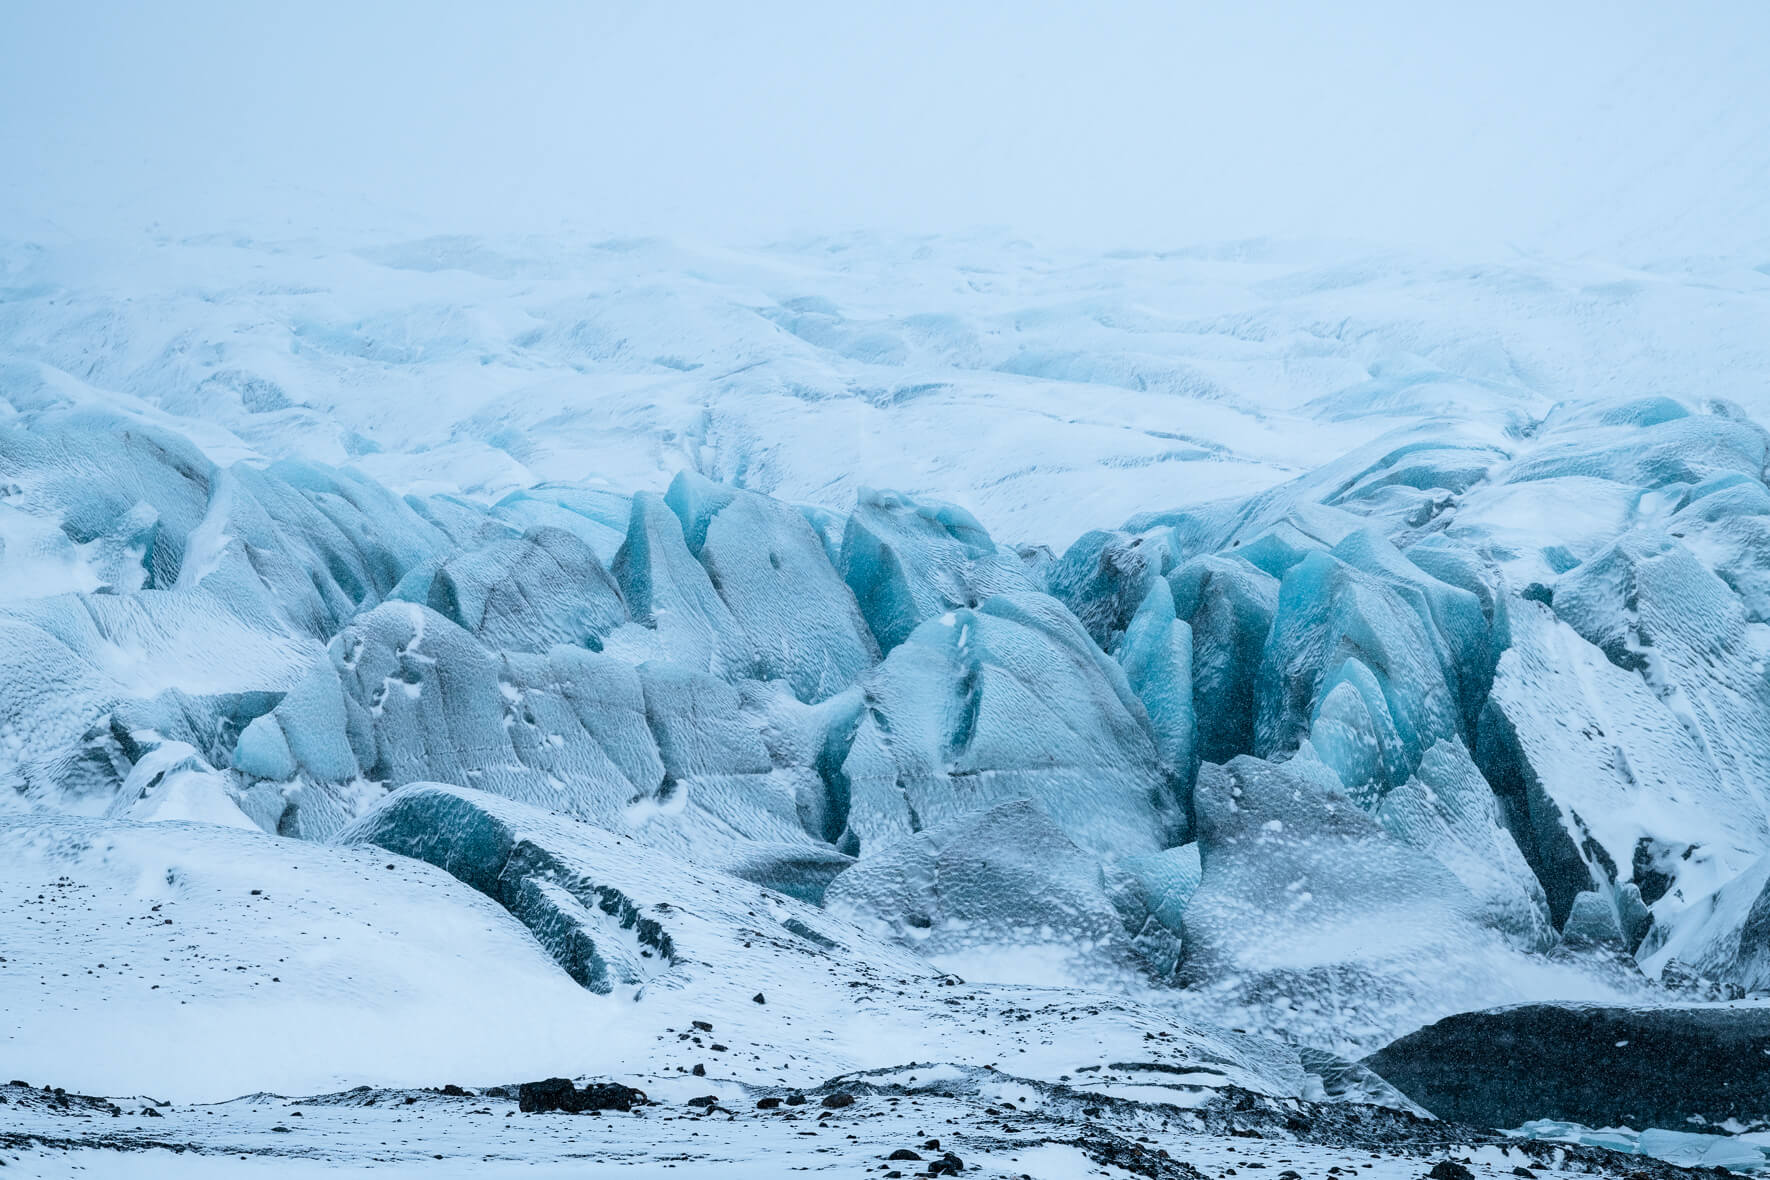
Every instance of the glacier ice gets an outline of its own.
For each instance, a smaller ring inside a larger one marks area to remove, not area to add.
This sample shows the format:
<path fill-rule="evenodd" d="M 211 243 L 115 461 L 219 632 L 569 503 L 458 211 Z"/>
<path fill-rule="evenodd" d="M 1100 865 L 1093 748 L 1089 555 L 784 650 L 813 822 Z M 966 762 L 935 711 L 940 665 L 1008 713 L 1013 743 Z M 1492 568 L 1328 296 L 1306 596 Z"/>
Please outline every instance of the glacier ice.
<path fill-rule="evenodd" d="M 1667 706 L 1637 672 L 1621 670 L 1542 603 L 1522 600 L 1512 610 L 1512 646 L 1502 657 L 1480 726 L 1475 759 L 1504 806 L 1508 822 L 1544 888 L 1557 924 L 1565 920 L 1576 894 L 1642 875 L 1643 896 L 1693 900 L 1749 863 L 1764 837 L 1754 818 L 1760 805 L 1733 792 L 1692 728 Z"/>
<path fill-rule="evenodd" d="M 1384 829 L 1411 846 L 1431 855 L 1452 872 L 1476 899 L 1481 920 L 1524 950 L 1547 950 L 1556 942 L 1544 890 L 1522 855 L 1490 787 L 1461 743 L 1441 739 L 1426 752 L 1412 779 L 1384 795 L 1373 814 Z"/>
<path fill-rule="evenodd" d="M 611 565 L 633 620 L 654 634 L 661 658 L 701 670 L 723 675 L 742 668 L 747 660 L 744 636 L 704 570 L 688 549 L 679 519 L 658 495 L 642 492 L 633 497 L 626 536 Z"/>
<path fill-rule="evenodd" d="M 1337 714 L 1375 742 L 1372 789 L 1380 792 L 1403 782 L 1428 747 L 1441 738 L 1462 738 L 1463 726 L 1457 691 L 1447 681 L 1442 639 L 1431 622 L 1394 585 L 1326 552 L 1312 551 L 1286 571 L 1280 586 L 1277 609 L 1262 659 L 1253 751 L 1267 757 L 1296 751 L 1324 712 L 1331 724 Z"/>
<path fill-rule="evenodd" d="M 862 683 L 866 706 L 841 769 L 850 800 L 845 840 L 862 854 L 964 815 L 1018 799 L 1033 799 L 1071 840 L 1103 857 L 1153 852 L 1183 840 L 1187 822 L 1176 781 L 1164 772 L 1146 712 L 1117 663 L 1103 653 L 1061 603 L 1043 595 L 1022 593 L 994 596 L 975 609 L 959 609 L 923 623 Z"/>
<path fill-rule="evenodd" d="M 1194 686 L 1196 755 L 1203 761 L 1220 762 L 1253 749 L 1261 657 L 1278 606 L 1278 582 L 1271 575 L 1236 557 L 1205 555 L 1187 561 L 1168 575 L 1177 617 L 1191 629 Z"/>
<path fill-rule="evenodd" d="M 1625 992 L 1694 973 L 1718 986 L 1762 987 L 1763 859 L 1770 845 L 1767 521 L 1763 433 L 1731 411 L 1650 399 L 1512 420 L 1504 429 L 1409 425 L 1272 489 L 1142 516 L 1082 535 L 1062 553 L 998 543 L 968 511 L 925 494 L 860 490 L 852 505 L 802 504 L 684 470 L 663 494 L 553 478 L 508 491 L 396 491 L 356 469 L 293 458 L 220 460 L 162 426 L 105 411 L 49 407 L 0 419 L 0 772 L 5 808 L 103 817 L 108 823 L 252 825 L 288 837 L 381 842 L 473 880 L 581 985 L 610 992 L 654 987 L 671 976 L 660 945 L 634 934 L 677 894 L 611 882 L 609 865 L 692 864 L 701 899 L 731 888 L 721 920 L 791 912 L 770 940 L 897 964 L 902 970 L 1116 989 L 1345 1053 L 1464 1006 Z M 481 849 L 515 827 L 546 834 L 522 855 Z"/>
<path fill-rule="evenodd" d="M 887 652 L 908 637 L 918 624 L 951 610 L 975 607 L 994 594 L 1038 589 L 1017 556 L 999 549 L 976 519 L 956 505 L 914 499 L 898 493 L 861 488 L 842 532 L 838 566 L 881 648 Z"/>
<path fill-rule="evenodd" d="M 1691 734 L 1718 778 L 1727 813 L 1741 831 L 1770 838 L 1770 802 L 1762 788 L 1770 779 L 1770 684 L 1758 664 L 1770 631 L 1748 621 L 1740 600 L 1723 581 L 1674 538 L 1643 527 L 1629 532 L 1554 582 L 1553 610 L 1619 668 L 1639 673 L 1670 715 Z"/>
<path fill-rule="evenodd" d="M 1188 792 L 1195 769 L 1196 719 L 1193 696 L 1192 636 L 1190 625 L 1176 618 L 1172 591 L 1164 581 L 1154 583 L 1123 635 L 1116 655 L 1132 688 L 1144 705 L 1160 761 L 1169 777 L 1179 783 L 1183 799 Z"/>
<path fill-rule="evenodd" d="M 878 659 L 878 648 L 851 591 L 830 562 L 820 538 L 800 511 L 766 497 L 718 484 L 686 472 L 673 481 L 664 500 L 680 519 L 685 544 L 700 564 L 746 643 L 745 660 L 735 673 L 749 679 L 785 680 L 802 700 L 817 702 L 847 687 Z"/>
<path fill-rule="evenodd" d="M 391 601 L 363 615 L 335 639 L 326 657 L 272 711 L 248 724 L 236 751 L 236 769 L 253 779 L 286 784 L 287 805 L 277 830 L 324 837 L 389 788 L 424 781 L 456 782 L 566 813 L 666 846 L 717 856 L 748 841 L 811 843 L 800 817 L 802 793 L 814 807 L 824 789 L 814 767 L 778 767 L 739 690 L 706 672 L 668 663 L 632 665 L 579 646 L 556 645 L 543 654 L 490 652 L 459 626 L 424 606 Z"/>
<path fill-rule="evenodd" d="M 1173 558 L 1165 535 L 1159 531 L 1136 534 L 1123 531 L 1093 530 L 1079 538 L 1046 573 L 1047 589 L 1074 612 L 1098 644 L 1109 649 L 1117 646 L 1117 641 L 1147 597 L 1151 586 L 1167 572 Z"/>
<path fill-rule="evenodd" d="M 834 880 L 824 900 L 830 913 L 911 947 L 938 966 L 968 979 L 999 982 L 1082 985 L 1123 984 L 1138 975 L 1136 952 L 1108 895 L 1098 858 L 1080 849 L 1030 801 L 1020 800 L 953 818 L 871 853 Z"/>
<path fill-rule="evenodd" d="M 493 504 L 492 515 L 524 532 L 537 527 L 557 528 L 578 536 L 604 564 L 611 560 L 624 540 L 631 513 L 631 497 L 608 489 L 583 487 L 572 483 L 546 482 L 512 492 Z"/>
<path fill-rule="evenodd" d="M 1642 947 L 1643 969 L 1658 976 L 1673 960 L 1704 978 L 1756 992 L 1770 990 L 1770 854 L 1765 855 L 1710 894 L 1699 899 L 1651 932 L 1648 943 Z"/>
<path fill-rule="evenodd" d="M 816 908 L 554 813 L 479 791 L 435 783 L 414 783 L 395 792 L 331 838 L 339 846 L 369 845 L 434 865 L 504 907 L 579 984 L 592 991 L 641 998 L 655 990 L 706 989 L 718 1011 L 755 1010 L 749 994 L 775 978 L 783 954 L 811 987 L 847 990 L 822 964 L 854 959 L 880 969 L 922 976 L 933 972 L 908 952 L 896 950 Z"/>
<path fill-rule="evenodd" d="M 1230 1015 L 1328 1049 L 1373 1048 L 1399 1033 L 1451 1011 L 1501 1002 L 1516 995 L 1513 975 L 1524 955 L 1507 948 L 1474 895 L 1428 851 L 1400 842 L 1337 790 L 1333 775 L 1304 761 L 1276 764 L 1243 755 L 1222 766 L 1205 765 L 1194 790 L 1202 877 L 1182 913 L 1182 980 L 1210 997 Z"/>
<path fill-rule="evenodd" d="M 544 651 L 555 644 L 580 645 L 599 651 L 605 637 L 628 619 L 618 588 L 590 546 L 573 533 L 542 525 L 514 538 L 502 538 L 442 560 L 425 581 L 423 598 L 413 598 L 467 629 L 488 646 L 505 651 Z"/>

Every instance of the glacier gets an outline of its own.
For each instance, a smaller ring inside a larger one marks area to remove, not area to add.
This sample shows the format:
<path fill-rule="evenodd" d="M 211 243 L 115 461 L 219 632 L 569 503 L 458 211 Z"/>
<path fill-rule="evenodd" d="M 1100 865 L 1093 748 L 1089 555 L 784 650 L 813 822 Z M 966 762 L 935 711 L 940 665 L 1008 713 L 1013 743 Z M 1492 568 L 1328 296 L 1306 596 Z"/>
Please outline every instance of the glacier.
<path fill-rule="evenodd" d="M 1764 279 L 1718 269 L 1615 277 L 1524 260 L 1479 275 L 1422 261 L 1351 273 L 1277 242 L 1216 253 L 1032 259 L 999 241 L 867 239 L 700 255 L 656 242 L 574 244 L 543 267 L 536 242 L 431 241 L 366 253 L 284 243 L 286 288 L 249 279 L 271 245 L 195 240 L 168 249 L 207 277 L 136 301 L 71 274 L 72 257 L 7 243 L 0 317 L 0 831 L 7 856 L 0 1004 L 15 1071 L 109 1094 L 169 1087 L 183 1100 L 592 1073 L 722 1105 L 869 1071 L 952 1069 L 951 1091 L 994 1104 L 1014 1085 L 1211 1111 L 1240 1101 L 1431 1110 L 1382 1055 L 1468 1013 L 1526 1003 L 1628 1010 L 1755 1003 L 1770 987 L 1770 454 L 1762 340 L 1742 330 L 1694 388 L 1689 341 L 1625 353 L 1617 323 L 1645 290 L 1743 326 L 1764 311 Z M 858 273 L 889 263 L 927 280 L 902 307 L 870 304 Z M 325 283 L 370 274 L 362 317 L 329 320 Z M 1457 334 L 1459 311 L 1500 291 L 1515 300 L 1473 336 Z M 630 277 L 674 266 L 685 290 L 617 297 Z M 351 392 L 372 381 L 435 412 L 400 416 Z M 1400 272 L 1432 295 L 1406 316 L 1383 298 Z M 1546 316 L 1581 344 L 1583 360 L 1521 325 Z M 299 1056 L 267 1065 L 267 1027 L 307 1042 Z M 1574 361 L 1589 367 L 1579 396 L 1550 397 Z M 440 315 L 465 290 L 498 314 Z M 200 1007 L 226 1035 L 199 1045 Z M 1156 343 L 1189 359 L 1152 369 Z"/>

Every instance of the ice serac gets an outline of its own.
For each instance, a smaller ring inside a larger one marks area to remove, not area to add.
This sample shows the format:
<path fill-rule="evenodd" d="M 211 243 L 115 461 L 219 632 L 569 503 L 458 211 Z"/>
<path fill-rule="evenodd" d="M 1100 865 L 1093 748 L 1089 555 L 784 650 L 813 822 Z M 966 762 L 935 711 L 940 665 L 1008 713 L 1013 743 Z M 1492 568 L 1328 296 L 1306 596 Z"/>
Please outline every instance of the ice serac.
<path fill-rule="evenodd" d="M 1389 833 L 1433 857 L 1450 870 L 1477 900 L 1480 919 L 1523 950 L 1547 950 L 1555 941 L 1546 896 L 1505 824 L 1498 801 L 1461 743 L 1442 739 L 1427 751 L 1412 779 L 1382 797 L 1374 816 Z"/>
<path fill-rule="evenodd" d="M 1177 784 L 1181 799 L 1187 797 L 1196 767 L 1196 718 L 1193 697 L 1192 633 L 1188 624 L 1175 618 L 1172 592 L 1164 580 L 1155 582 L 1122 637 L 1116 656 L 1130 685 L 1144 705 L 1162 765 Z"/>
<path fill-rule="evenodd" d="M 542 526 L 559 528 L 571 533 L 587 544 L 601 561 L 610 561 L 623 542 L 631 514 L 631 497 L 612 491 L 564 483 L 548 482 L 511 493 L 498 501 L 492 510 L 496 517 L 523 531 Z"/>
<path fill-rule="evenodd" d="M 1493 642 L 1491 613 L 1474 590 L 1440 580 L 1417 561 L 1412 561 L 1372 528 L 1351 533 L 1332 550 L 1335 556 L 1379 581 L 1407 604 L 1430 638 L 1445 682 L 1455 695 L 1465 728 L 1472 728 L 1489 689 L 1499 653 Z"/>
<path fill-rule="evenodd" d="M 1603 417 L 1589 409 L 1569 413 L 1559 434 L 1502 470 L 1506 484 L 1575 476 L 1608 479 L 1646 490 L 1693 486 L 1724 474 L 1742 474 L 1761 480 L 1770 456 L 1770 438 L 1761 427 L 1740 417 L 1719 413 L 1690 414 L 1654 421 L 1654 415 L 1613 418 L 1608 428 L 1592 429 L 1591 417 Z"/>
<path fill-rule="evenodd" d="M 1669 714 L 1694 737 L 1719 782 L 1721 794 L 1705 802 L 1761 847 L 1770 847 L 1770 681 L 1762 665 L 1770 628 L 1749 622 L 1738 596 L 1684 545 L 1658 530 L 1643 527 L 1631 531 L 1554 583 L 1553 610 L 1620 669 L 1638 672 Z"/>
<path fill-rule="evenodd" d="M 689 807 L 735 838 L 810 845 L 805 823 L 816 815 L 824 789 L 814 764 L 777 765 L 760 723 L 737 688 L 711 676 L 664 664 L 641 665 L 646 720 L 664 769 L 654 802 L 628 809 L 629 822 L 657 825 L 656 839 L 681 823 L 679 815 Z"/>
<path fill-rule="evenodd" d="M 838 566 L 882 650 L 887 652 L 905 640 L 918 624 L 951 610 L 975 607 L 993 594 L 1036 589 L 1017 555 L 999 549 L 971 514 L 952 504 L 911 498 L 900 493 L 861 488 L 842 535 Z"/>
<path fill-rule="evenodd" d="M 1171 981 L 1180 962 L 1184 908 L 1199 884 L 1202 870 L 1196 841 L 1157 853 L 1123 858 L 1104 866 L 1108 892 L 1133 945 L 1158 980 Z"/>
<path fill-rule="evenodd" d="M 1480 724 L 1475 759 L 1501 801 L 1510 828 L 1544 888 L 1557 926 L 1565 921 L 1577 893 L 1633 882 L 1650 904 L 1667 897 L 1671 909 L 1697 899 L 1749 864 L 1765 844 L 1757 801 L 1719 773 L 1702 739 L 1702 731 L 1668 706 L 1639 673 L 1620 668 L 1540 602 L 1520 601 L 1511 610 L 1512 646 L 1502 658 Z"/>
<path fill-rule="evenodd" d="M 1334 780 L 1308 763 L 1275 764 L 1244 756 L 1223 765 L 1203 765 L 1194 793 L 1203 878 L 1183 910 L 1182 980 L 1222 1007 L 1228 1024 L 1245 1020 L 1330 1049 L 1368 1051 L 1403 1030 L 1450 1012 L 1512 998 L 1505 972 L 1513 951 L 1482 923 L 1481 906 L 1453 874 L 1436 860 L 1390 835 L 1346 797 L 1323 787 Z"/>
<path fill-rule="evenodd" d="M 1348 795 L 1364 809 L 1371 810 L 1387 792 L 1396 778 L 1407 772 L 1406 748 L 1389 710 L 1382 683 L 1364 663 L 1349 656 L 1329 681 L 1315 710 L 1309 733 L 1298 749 L 1298 760 L 1315 761 L 1332 771 Z"/>
<path fill-rule="evenodd" d="M 633 497 L 627 535 L 611 566 L 634 621 L 653 632 L 664 657 L 686 666 L 726 676 L 738 676 L 749 661 L 746 644 L 732 615 L 684 540 L 681 522 L 659 495 L 641 492 Z"/>
<path fill-rule="evenodd" d="M 1685 491 L 1675 512 L 1662 525 L 1667 533 L 1680 540 L 1738 596 L 1748 623 L 1770 623 L 1770 489 L 1758 480 L 1735 472 L 1709 479 Z"/>
<path fill-rule="evenodd" d="M 1674 961 L 1703 978 L 1754 992 L 1770 991 L 1770 855 L 1765 855 L 1716 891 L 1662 922 L 1657 922 L 1648 943 L 1640 947 L 1643 970 L 1660 977 Z"/>
<path fill-rule="evenodd" d="M 994 597 L 977 608 L 955 611 L 920 625 L 863 683 L 865 707 L 840 771 L 851 798 L 843 846 L 863 854 L 959 817 L 1017 799 L 1033 799 L 1073 842 L 1107 858 L 1159 851 L 1183 839 L 1187 818 L 1162 767 L 1144 709 L 1118 665 L 1103 653 L 1061 603 L 1040 594 L 1013 594 Z"/>
<path fill-rule="evenodd" d="M 1444 530 L 1446 537 L 1480 547 L 1503 567 L 1514 587 L 1547 586 L 1637 525 L 1679 524 L 1664 519 L 1700 490 L 1739 480 L 1762 484 L 1766 440 L 1762 429 L 1729 413 L 1685 414 L 1672 418 L 1587 406 L 1559 408 L 1530 432 L 1532 441 L 1509 462 L 1495 466 L 1487 482 L 1464 495 Z"/>
<path fill-rule="evenodd" d="M 878 648 L 851 591 L 831 564 L 819 536 L 800 511 L 767 497 L 715 483 L 686 471 L 673 480 L 665 500 L 681 522 L 683 538 L 746 641 L 748 662 L 730 672 L 747 679 L 786 680 L 801 700 L 818 701 L 842 691 L 878 661 Z"/>
<path fill-rule="evenodd" d="M 284 616 L 313 638 L 326 640 L 354 615 L 381 602 L 418 565 L 441 557 L 451 546 L 450 538 L 400 497 L 358 471 L 284 459 L 260 471 L 244 463 L 229 468 L 221 490 L 223 504 L 212 501 L 207 521 L 216 528 L 199 530 L 210 556 L 209 569 L 231 587 L 256 588 L 274 598 Z M 483 524 L 483 510 L 474 507 L 473 514 Z"/>
<path fill-rule="evenodd" d="M 1438 1117 L 1497 1128 L 1516 1128 L 1533 1119 L 1555 1119 L 1589 1126 L 1678 1129 L 1730 1125 L 1745 1129 L 1764 1126 L 1770 1106 L 1770 1006 L 1614 1007 L 1579 1004 L 1526 1004 L 1494 1010 L 1460 1013 L 1409 1034 L 1365 1059 L 1364 1064 Z"/>
<path fill-rule="evenodd" d="M 425 604 L 465 628 L 492 649 L 541 652 L 556 644 L 579 645 L 599 651 L 606 636 L 628 618 L 617 585 L 587 544 L 569 531 L 545 526 L 531 529 L 519 537 L 497 540 L 443 560 L 429 581 Z"/>
<path fill-rule="evenodd" d="M 11 804 L 96 816 L 105 813 L 129 768 L 137 741 L 117 721 L 155 712 L 153 702 L 177 692 L 190 709 L 208 714 L 188 720 L 206 744 L 235 721 L 234 708 L 292 686 L 320 649 L 314 641 L 290 632 L 283 620 L 256 609 L 262 602 L 240 603 L 204 586 L 143 594 L 64 594 L 17 604 L 0 612 L 0 708 L 6 709 L 5 740 L 0 742 L 0 783 L 10 787 Z"/>
<path fill-rule="evenodd" d="M 1168 528 L 1158 528 L 1139 534 L 1122 531 L 1093 530 L 1080 537 L 1051 568 L 1047 576 L 1050 593 L 1068 606 L 1099 645 L 1110 650 L 1114 647 L 1152 588 L 1175 564 Z"/>
<path fill-rule="evenodd" d="M 1443 639 L 1431 622 L 1422 593 L 1409 597 L 1388 577 L 1373 575 L 1329 554 L 1314 550 L 1301 558 L 1283 575 L 1274 622 L 1261 659 L 1254 751 L 1263 756 L 1286 756 L 1300 747 L 1325 709 L 1330 726 L 1348 730 L 1354 739 L 1375 742 L 1367 757 L 1377 778 L 1370 788 L 1379 792 L 1402 784 L 1435 740 L 1462 737 L 1459 695 L 1448 681 Z"/>
<path fill-rule="evenodd" d="M 940 967 L 970 980 L 1075 986 L 1125 985 L 1139 976 L 1138 957 L 1107 894 L 1098 859 L 1079 848 L 1031 802 L 1022 799 L 948 821 L 872 853 L 833 881 L 824 902 L 830 913 L 917 950 Z"/>
<path fill-rule="evenodd" d="M 1158 853 L 1124 858 L 1116 866 L 1136 880 L 1144 896 L 1147 909 L 1151 916 L 1176 933 L 1181 932 L 1185 908 L 1202 880 L 1202 864 L 1198 842 L 1194 841 Z"/>
<path fill-rule="evenodd" d="M 1177 617 L 1191 626 L 1196 717 L 1196 754 L 1201 760 L 1219 762 L 1253 750 L 1261 657 L 1278 603 L 1278 580 L 1237 557 L 1209 555 L 1190 559 L 1168 575 Z"/>
<path fill-rule="evenodd" d="M 582 819 L 715 864 L 728 855 L 748 855 L 745 842 L 815 844 L 800 822 L 801 795 L 822 796 L 822 782 L 813 766 L 777 766 L 738 689 L 706 673 L 671 664 L 632 665 L 579 647 L 559 645 L 544 653 L 492 653 L 456 624 L 425 607 L 395 601 L 369 611 L 338 636 L 304 681 L 270 713 L 248 724 L 235 752 L 235 769 L 286 798 L 276 829 L 323 839 L 391 787 L 419 781 L 455 781 Z"/>
<path fill-rule="evenodd" d="M 0 658 L 11 737 L 0 746 L 0 775 L 29 806 L 93 814 L 105 813 L 135 759 L 136 730 L 151 731 L 141 741 L 185 740 L 218 766 L 239 727 L 295 684 L 342 621 L 380 601 L 415 564 L 429 558 L 445 539 L 391 494 L 359 475 L 298 462 L 219 469 L 184 440 L 125 418 L 84 410 L 19 416 L 0 430 L 0 566 L 8 641 Z"/>
<path fill-rule="evenodd" d="M 54 520 L 74 546 L 92 545 L 117 557 L 132 549 L 132 560 L 93 573 L 105 578 L 116 592 L 175 586 L 183 569 L 187 539 L 207 513 L 218 472 L 214 464 L 188 440 L 108 412 L 83 409 L 52 409 L 17 417 L 0 426 L 0 477 L 8 482 L 8 509 Z M 95 584 L 67 588 L 96 589 Z"/>

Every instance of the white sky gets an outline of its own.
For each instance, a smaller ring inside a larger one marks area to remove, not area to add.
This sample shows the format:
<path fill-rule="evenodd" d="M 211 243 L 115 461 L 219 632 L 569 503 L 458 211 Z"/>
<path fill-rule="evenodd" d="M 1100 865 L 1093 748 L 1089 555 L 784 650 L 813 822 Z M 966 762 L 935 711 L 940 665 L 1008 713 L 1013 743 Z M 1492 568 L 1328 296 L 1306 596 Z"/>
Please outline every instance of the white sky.
<path fill-rule="evenodd" d="M 1349 237 L 1401 244 L 1612 254 L 1770 250 L 1770 3 L 1547 2 L 1181 3 L 636 3 L 100 3 L 0 0 L 0 237 L 117 229 L 371 229 L 384 232 L 579 230 L 739 241 L 859 228 L 927 232 L 996 226 L 1045 242 L 1159 247 L 1262 234 Z"/>

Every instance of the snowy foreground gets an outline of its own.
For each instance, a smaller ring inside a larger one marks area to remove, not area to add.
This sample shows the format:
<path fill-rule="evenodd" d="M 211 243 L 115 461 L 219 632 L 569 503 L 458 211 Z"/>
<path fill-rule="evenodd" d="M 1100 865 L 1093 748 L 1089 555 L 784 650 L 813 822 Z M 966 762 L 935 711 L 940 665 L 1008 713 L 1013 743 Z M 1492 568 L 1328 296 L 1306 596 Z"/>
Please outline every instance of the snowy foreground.
<path fill-rule="evenodd" d="M 0 1162 L 40 1175 L 515 1174 L 1205 1176 L 1351 1175 L 1627 1173 L 1770 1163 L 1770 614 L 1770 272 L 1711 261 L 1635 269 L 1519 261 L 1490 266 L 1260 243 L 1175 255 L 1063 258 L 1011 242 L 852 239 L 742 254 L 642 243 L 432 241 L 353 248 L 222 239 L 96 247 L 0 244 L 0 1078 Z M 628 1112 L 518 1112 L 518 1086 L 554 1077 L 624 1084 L 647 1098 Z"/>

